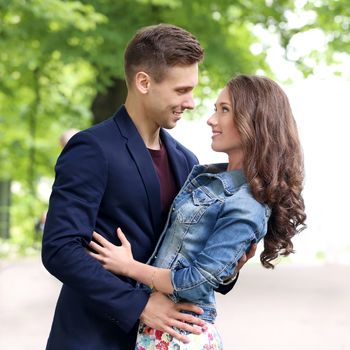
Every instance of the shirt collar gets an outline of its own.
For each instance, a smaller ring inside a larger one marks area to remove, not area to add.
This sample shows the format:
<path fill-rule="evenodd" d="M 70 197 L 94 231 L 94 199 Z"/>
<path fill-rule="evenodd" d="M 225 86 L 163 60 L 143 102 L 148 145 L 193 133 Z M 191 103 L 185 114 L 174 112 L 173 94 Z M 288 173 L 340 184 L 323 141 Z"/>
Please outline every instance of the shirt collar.
<path fill-rule="evenodd" d="M 191 176 L 193 178 L 197 176 L 203 176 L 214 177 L 218 179 L 222 182 L 224 189 L 227 194 L 231 195 L 241 186 L 247 181 L 242 169 L 227 171 L 228 163 L 215 163 L 217 164 L 202 165 L 198 165 L 194 166 Z"/>

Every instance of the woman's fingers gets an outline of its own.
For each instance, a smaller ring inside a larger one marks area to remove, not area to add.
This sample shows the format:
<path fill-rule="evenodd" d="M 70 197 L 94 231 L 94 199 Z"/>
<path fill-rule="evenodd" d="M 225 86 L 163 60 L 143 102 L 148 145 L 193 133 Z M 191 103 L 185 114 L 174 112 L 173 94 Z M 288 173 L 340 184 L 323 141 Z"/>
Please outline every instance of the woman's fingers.
<path fill-rule="evenodd" d="M 94 240 L 104 247 L 109 247 L 114 246 L 114 245 L 98 233 L 94 231 L 92 237 Z M 124 234 L 120 228 L 117 229 L 117 234 L 120 241 L 123 246 L 129 247 L 131 246 L 129 242 Z"/>
<path fill-rule="evenodd" d="M 104 262 L 104 257 L 99 254 L 94 253 L 90 251 L 88 251 L 88 254 L 95 259 L 99 261 L 103 264 Z"/>
<path fill-rule="evenodd" d="M 120 240 L 123 246 L 125 246 L 129 247 L 130 245 L 130 244 L 126 237 L 120 228 L 117 228 L 117 233 L 118 237 Z"/>
<path fill-rule="evenodd" d="M 103 254 L 104 252 L 104 247 L 103 247 L 95 242 L 93 241 L 91 241 L 89 245 L 90 247 L 91 248 L 96 252 L 100 254 Z"/>
<path fill-rule="evenodd" d="M 94 240 L 95 240 L 101 244 L 103 246 L 109 246 L 111 243 L 101 235 L 94 231 L 92 236 Z"/>

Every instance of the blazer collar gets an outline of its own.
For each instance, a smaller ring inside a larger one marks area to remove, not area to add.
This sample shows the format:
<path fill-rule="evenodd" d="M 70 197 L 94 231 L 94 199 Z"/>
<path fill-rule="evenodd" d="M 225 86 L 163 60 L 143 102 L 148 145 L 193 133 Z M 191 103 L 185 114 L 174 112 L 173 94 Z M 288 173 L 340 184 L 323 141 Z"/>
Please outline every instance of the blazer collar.
<path fill-rule="evenodd" d="M 151 156 L 146 147 L 137 129 L 124 106 L 122 105 L 114 117 L 114 120 L 122 136 L 125 140 L 126 146 L 132 159 L 133 159 L 138 170 L 139 175 L 142 181 L 147 195 L 154 232 L 158 233 L 160 229 L 161 205 L 159 180 L 153 165 L 153 162 Z"/>
<path fill-rule="evenodd" d="M 157 233 L 159 228 L 161 215 L 160 186 L 158 177 L 154 168 L 152 158 L 147 149 L 137 129 L 124 106 L 121 106 L 114 118 L 122 136 L 125 137 L 126 145 L 137 167 L 145 188 L 147 194 L 152 216 L 154 227 Z M 177 141 L 165 130 L 161 128 L 160 133 L 161 139 L 167 150 L 168 156 L 178 190 L 181 188 L 191 170 L 190 166 L 187 161 L 183 152 L 179 149 Z"/>
<path fill-rule="evenodd" d="M 168 155 L 178 189 L 179 190 L 182 186 L 191 170 L 183 152 L 179 149 L 177 141 L 165 130 L 161 128 L 160 133 L 161 139 L 167 150 Z M 148 159 L 152 160 L 148 153 L 147 149 L 137 129 L 129 115 L 124 105 L 122 105 L 114 117 L 114 119 L 117 124 L 122 135 L 127 141 L 128 145 L 130 143 L 136 147 L 133 151 L 141 151 L 135 155 L 135 158 L 139 158 L 142 153 L 145 158 L 145 152 L 149 156 Z M 152 166 L 154 174 L 156 175 Z"/>

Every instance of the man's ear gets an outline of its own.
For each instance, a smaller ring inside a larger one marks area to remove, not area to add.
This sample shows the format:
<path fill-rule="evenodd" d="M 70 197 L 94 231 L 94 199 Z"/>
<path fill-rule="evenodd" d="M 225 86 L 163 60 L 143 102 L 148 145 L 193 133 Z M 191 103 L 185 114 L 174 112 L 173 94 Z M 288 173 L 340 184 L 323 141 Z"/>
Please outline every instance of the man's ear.
<path fill-rule="evenodd" d="M 135 85 L 141 94 L 147 94 L 149 90 L 150 86 L 151 80 L 150 76 L 146 73 L 142 71 L 138 72 L 137 72 L 135 76 Z"/>

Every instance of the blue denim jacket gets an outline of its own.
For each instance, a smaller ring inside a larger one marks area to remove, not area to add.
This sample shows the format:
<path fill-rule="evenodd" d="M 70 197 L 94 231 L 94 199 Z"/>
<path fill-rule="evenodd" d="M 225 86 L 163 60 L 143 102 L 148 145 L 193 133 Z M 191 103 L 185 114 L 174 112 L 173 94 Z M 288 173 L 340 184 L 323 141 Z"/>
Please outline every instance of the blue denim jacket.
<path fill-rule="evenodd" d="M 220 285 L 230 283 L 238 260 L 244 252 L 248 250 L 252 242 L 257 242 L 267 233 L 267 223 L 270 213 L 269 207 L 256 201 L 252 195 L 242 170 L 226 171 L 228 164 L 213 164 L 211 165 L 195 165 L 181 190 L 174 200 L 168 218 L 167 223 L 150 262 L 154 266 L 171 269 L 174 292 L 170 297 L 176 302 L 183 300 L 189 301 L 201 307 L 205 312 L 200 317 L 210 322 L 214 322 L 216 315 L 214 289 Z"/>

